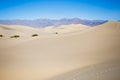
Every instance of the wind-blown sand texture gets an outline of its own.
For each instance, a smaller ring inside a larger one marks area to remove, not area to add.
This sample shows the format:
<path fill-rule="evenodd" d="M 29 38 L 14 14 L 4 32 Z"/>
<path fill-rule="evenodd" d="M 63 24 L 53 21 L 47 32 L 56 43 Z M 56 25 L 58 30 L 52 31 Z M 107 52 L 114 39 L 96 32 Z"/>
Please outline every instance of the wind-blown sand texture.
<path fill-rule="evenodd" d="M 120 27 L 120 23 L 115 21 L 110 21 L 106 23 L 95 27 L 90 27 L 83 25 L 80 24 L 76 25 L 75 24 L 69 25 L 64 25 L 60 27 L 50 27 L 38 29 L 25 26 L 10 25 L 0 25 L 0 32 L 3 36 L 4 37 L 0 37 L 0 80 L 119 80 L 120 78 Z M 20 37 L 16 38 L 11 38 L 9 37 L 14 35 L 20 35 Z M 38 34 L 38 36 L 32 38 L 32 34 Z"/>

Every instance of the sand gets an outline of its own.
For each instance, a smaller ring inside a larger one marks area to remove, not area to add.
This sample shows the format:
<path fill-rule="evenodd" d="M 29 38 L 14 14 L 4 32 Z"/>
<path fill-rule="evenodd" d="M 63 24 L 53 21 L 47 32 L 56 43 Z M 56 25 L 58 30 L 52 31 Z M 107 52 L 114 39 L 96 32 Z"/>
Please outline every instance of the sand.
<path fill-rule="evenodd" d="M 83 25 L 80 24 L 76 25 L 75 24 L 69 25 L 64 25 L 56 28 L 56 27 L 51 26 L 47 28 L 39 29 L 27 27 L 23 26 L 23 27 L 15 25 L 0 25 L 0 34 L 2 34 L 5 36 L 0 38 L 0 61 L 1 65 L 0 70 L 0 76 L 1 74 L 0 80 L 79 80 L 81 79 L 78 77 L 84 78 L 80 80 L 84 80 L 114 80 L 112 79 L 119 80 L 120 78 L 118 74 L 119 72 L 120 74 L 120 68 L 119 70 L 120 64 L 120 23 L 115 21 L 110 21 L 106 23 L 95 27 L 90 27 Z M 10 38 L 10 36 L 18 34 L 21 36 L 18 38 Z M 39 34 L 39 36 L 34 37 L 30 36 L 33 34 Z M 76 71 L 81 73 L 76 75 Z M 91 66 L 95 66 L 92 69 Z M 99 72 L 101 72 L 100 74 L 99 76 Z M 103 71 L 103 75 L 101 75 Z M 89 75 L 93 74 L 93 76 Z M 107 70 L 110 69 L 111 71 Z M 58 34 L 55 33 L 57 32 Z M 116 63 L 115 65 L 113 64 Z M 110 66 L 113 65 L 112 67 Z"/>
<path fill-rule="evenodd" d="M 119 72 L 120 68 L 120 64 L 117 64 L 120 62 L 116 61 L 108 61 L 110 62 L 106 62 L 99 64 L 101 63 L 98 64 L 87 66 L 83 68 L 78 69 L 70 71 L 60 75 L 54 77 L 48 80 L 119 80 L 120 78 L 119 73 L 120 75 L 120 70 Z"/>

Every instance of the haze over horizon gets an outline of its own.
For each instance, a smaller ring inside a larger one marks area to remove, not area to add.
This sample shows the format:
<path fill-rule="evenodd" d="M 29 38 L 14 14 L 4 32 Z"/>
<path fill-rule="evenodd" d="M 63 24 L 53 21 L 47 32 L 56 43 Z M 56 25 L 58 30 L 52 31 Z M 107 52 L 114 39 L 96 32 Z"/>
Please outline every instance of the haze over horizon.
<path fill-rule="evenodd" d="M 77 18 L 93 20 L 120 20 L 120 4 L 119 6 L 120 1 L 118 0 L 99 0 L 101 1 L 95 0 L 1 0 L 0 7 L 0 20 L 17 19 L 49 19 L 53 19 L 70 18 Z"/>

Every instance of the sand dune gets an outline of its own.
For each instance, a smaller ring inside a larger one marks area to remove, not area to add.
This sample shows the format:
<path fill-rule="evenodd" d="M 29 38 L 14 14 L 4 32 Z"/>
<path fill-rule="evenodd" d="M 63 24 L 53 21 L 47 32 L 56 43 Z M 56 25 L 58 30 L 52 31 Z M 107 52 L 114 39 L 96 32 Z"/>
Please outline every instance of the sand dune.
<path fill-rule="evenodd" d="M 71 24 L 69 25 L 63 25 L 58 27 L 50 26 L 49 26 L 45 28 L 44 29 L 45 32 L 49 32 L 53 33 L 58 32 L 60 34 L 68 33 L 78 31 L 85 29 L 91 28 L 90 27 L 80 24 Z"/>
<path fill-rule="evenodd" d="M 24 36 L 25 35 L 30 35 L 37 31 L 35 30 L 30 28 L 31 31 L 21 28 L 22 31 L 24 38 L 12 39 L 8 38 L 4 39 L 5 38 L 0 38 L 0 49 L 1 61 L 0 59 L 1 65 L 1 72 L 0 74 L 2 75 L 1 80 L 47 80 L 51 79 L 55 80 L 79 80 L 79 78 L 77 79 L 75 78 L 83 75 L 92 79 L 88 79 L 86 78 L 81 80 L 109 80 L 108 76 L 109 77 L 116 77 L 116 80 L 120 78 L 119 75 L 114 76 L 113 73 L 109 71 L 109 74 L 105 74 L 105 76 L 98 76 L 101 78 L 97 78 L 97 76 L 95 76 L 91 78 L 90 73 L 94 74 L 98 72 L 105 71 L 106 69 L 105 65 L 111 65 L 115 63 L 116 61 L 117 66 L 116 65 L 111 68 L 120 67 L 119 63 L 120 59 L 120 29 L 120 22 L 111 21 L 102 25 L 94 27 L 89 27 L 79 24 L 81 25 L 75 25 L 63 26 L 55 28 L 56 27 L 50 27 L 42 29 L 37 29 L 37 30 L 40 35 L 40 36 L 34 38 L 30 36 L 31 37 L 28 37 Z M 76 72 L 76 69 L 79 69 L 78 72 L 82 72 L 77 76 L 73 73 Z M 1 32 L 6 28 L 0 28 Z M 59 33 L 57 34 L 52 34 L 57 31 Z M 95 67 L 91 69 L 92 68 L 88 66 L 94 66 L 95 64 Z M 95 70 L 96 72 L 95 73 L 90 70 Z M 118 73 L 120 73 L 118 68 L 117 69 Z M 7 33 L 8 35 L 9 33 L 9 29 Z M 69 73 L 73 75 L 69 76 Z M 62 74 L 63 78 L 60 78 Z M 5 26 L 8 28 L 10 27 Z M 16 31 L 15 29 L 13 32 Z M 116 69 L 115 71 L 114 72 L 116 73 Z M 18 27 L 17 30 L 19 30 Z M 104 63 L 107 62 L 109 63 Z"/>
<path fill-rule="evenodd" d="M 48 80 L 119 80 L 120 78 L 119 73 L 120 75 L 120 70 L 119 72 L 120 68 L 120 63 L 117 61 L 108 61 L 110 62 L 106 62 L 93 65 L 78 69 L 74 70 L 68 72 L 54 77 Z"/>
<path fill-rule="evenodd" d="M 26 26 L 14 25 L 0 25 L 0 34 L 2 34 L 6 36 L 15 35 L 15 34 L 24 35 L 24 36 L 29 35 L 36 32 L 37 34 L 39 32 L 40 34 L 41 31 L 35 28 L 30 27 Z"/>

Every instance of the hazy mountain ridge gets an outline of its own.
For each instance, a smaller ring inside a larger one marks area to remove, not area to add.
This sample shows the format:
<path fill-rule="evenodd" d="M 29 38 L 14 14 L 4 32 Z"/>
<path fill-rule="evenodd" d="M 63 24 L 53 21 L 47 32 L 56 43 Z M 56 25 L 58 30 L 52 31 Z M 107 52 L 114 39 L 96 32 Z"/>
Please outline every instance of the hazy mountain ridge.
<path fill-rule="evenodd" d="M 102 24 L 109 21 L 105 20 L 85 20 L 78 18 L 66 19 L 68 18 L 62 18 L 64 19 L 57 20 L 47 19 L 43 19 L 29 20 L 0 20 L 0 24 L 15 25 L 22 25 L 34 27 L 41 27 L 54 26 L 58 26 L 72 24 L 81 24 L 89 26 L 94 26 Z"/>

